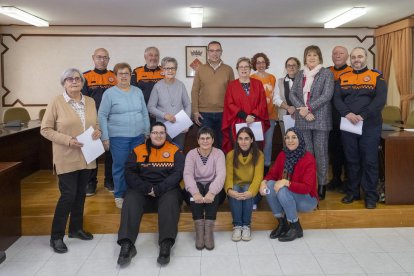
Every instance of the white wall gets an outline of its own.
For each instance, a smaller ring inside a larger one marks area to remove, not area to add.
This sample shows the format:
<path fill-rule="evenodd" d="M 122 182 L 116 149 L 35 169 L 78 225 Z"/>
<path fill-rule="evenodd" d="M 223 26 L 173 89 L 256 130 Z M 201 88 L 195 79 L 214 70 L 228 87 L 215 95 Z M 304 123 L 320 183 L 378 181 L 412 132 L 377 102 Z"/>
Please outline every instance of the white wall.
<path fill-rule="evenodd" d="M 313 44 L 317 45 L 322 49 L 325 66 L 332 65 L 330 56 L 332 48 L 337 45 L 342 45 L 350 49 L 356 46 L 363 46 L 369 49 L 374 43 L 372 29 L 350 29 L 328 30 L 316 28 L 310 29 L 210 29 L 165 28 L 105 27 L 53 27 L 49 28 L 15 27 L 2 27 L 0 30 L 3 35 L 3 43 L 8 49 L 2 45 L 4 70 L 4 86 L 11 91 L 5 98 L 5 106 L 12 104 L 18 99 L 26 105 L 33 119 L 37 118 L 38 110 L 45 107 L 29 105 L 46 105 L 52 97 L 62 92 L 59 82 L 60 74 L 69 67 L 75 67 L 83 71 L 94 68 L 91 56 L 95 48 L 102 47 L 109 49 L 111 59 L 109 65 L 110 70 L 118 62 L 129 62 L 133 68 L 144 64 L 143 51 L 147 46 L 156 46 L 160 49 L 161 57 L 170 56 L 176 57 L 180 65 L 176 77 L 184 82 L 190 94 L 192 83 L 192 78 L 185 78 L 185 46 L 200 46 L 205 45 L 212 40 L 217 40 L 221 42 L 223 47 L 223 61 L 234 68 L 237 59 L 242 56 L 250 57 L 259 52 L 265 52 L 269 57 L 271 61 L 269 72 L 279 77 L 283 75 L 283 66 L 287 57 L 295 56 L 302 60 L 303 51 L 306 46 Z M 6 90 L 0 87 L 0 95 L 4 97 Z M 369 56 L 369 66 L 372 67 L 373 57 Z M 370 36 L 361 43 L 356 37 L 362 38 Z M 2 106 L 1 115 L 6 107 Z"/>

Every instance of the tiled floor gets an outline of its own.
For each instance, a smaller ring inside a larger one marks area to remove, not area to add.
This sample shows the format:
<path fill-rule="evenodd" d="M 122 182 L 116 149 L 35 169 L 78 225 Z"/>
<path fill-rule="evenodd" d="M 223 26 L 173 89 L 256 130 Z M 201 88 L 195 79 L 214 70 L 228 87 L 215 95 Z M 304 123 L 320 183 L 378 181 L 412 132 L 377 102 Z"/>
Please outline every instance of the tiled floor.
<path fill-rule="evenodd" d="M 42 276 L 49 275 L 57 276 L 72 275 L 131 275 L 206 276 L 221 275 L 225 276 L 244 275 L 371 275 L 414 275 L 414 228 L 373 228 L 363 229 L 305 230 L 304 237 L 289 243 L 283 243 L 268 239 L 269 231 L 253 231 L 253 239 L 249 242 L 231 242 L 231 232 L 215 232 L 216 248 L 212 251 L 197 251 L 194 246 L 194 233 L 179 233 L 176 244 L 173 248 L 171 261 L 169 265 L 161 267 L 156 262 L 158 251 L 156 234 L 141 234 L 136 244 L 138 253 L 128 267 L 121 268 L 115 264 L 120 249 L 116 242 L 116 235 L 96 235 L 93 241 L 65 240 L 70 250 L 65 254 L 55 254 L 49 246 L 49 236 L 32 237 L 26 236 L 21 238 L 10 248 L 6 251 L 7 259 L 0 267 L 0 274 L 9 276 L 38 275 Z"/>

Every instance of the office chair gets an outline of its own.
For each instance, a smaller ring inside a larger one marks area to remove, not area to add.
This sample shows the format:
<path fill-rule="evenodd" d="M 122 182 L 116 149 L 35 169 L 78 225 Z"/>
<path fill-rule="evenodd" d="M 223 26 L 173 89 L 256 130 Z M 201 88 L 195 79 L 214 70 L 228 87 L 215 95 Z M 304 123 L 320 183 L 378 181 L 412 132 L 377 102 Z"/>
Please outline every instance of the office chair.
<path fill-rule="evenodd" d="M 25 108 L 21 107 L 12 107 L 14 108 L 7 109 L 4 113 L 3 122 L 6 123 L 10 122 L 11 121 L 20 120 L 21 122 L 26 123 L 31 120 L 30 116 L 28 112 Z"/>
<path fill-rule="evenodd" d="M 399 107 L 395 106 L 387 106 L 387 105 L 383 108 L 382 113 L 382 118 L 384 123 L 389 124 L 397 123 L 401 124 L 402 122 L 401 114 L 401 110 Z"/>
<path fill-rule="evenodd" d="M 38 114 L 39 117 L 39 119 L 41 122 L 45 113 L 46 109 L 42 109 L 39 111 L 39 116 Z"/>

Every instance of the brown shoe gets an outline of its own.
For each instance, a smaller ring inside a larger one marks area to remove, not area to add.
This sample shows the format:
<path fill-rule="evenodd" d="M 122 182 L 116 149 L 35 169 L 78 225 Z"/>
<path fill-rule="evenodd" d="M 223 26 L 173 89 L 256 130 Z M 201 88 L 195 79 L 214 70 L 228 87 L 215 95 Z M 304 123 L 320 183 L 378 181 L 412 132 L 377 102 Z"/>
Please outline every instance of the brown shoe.
<path fill-rule="evenodd" d="M 210 250 L 214 249 L 214 233 L 213 235 L 214 230 L 214 226 L 215 220 L 205 220 L 205 224 L 204 241 L 206 249 Z"/>
<path fill-rule="evenodd" d="M 201 250 L 205 247 L 204 240 L 204 230 L 205 224 L 204 219 L 200 219 L 198 220 L 194 220 L 195 231 L 196 235 L 195 245 L 196 249 Z"/>

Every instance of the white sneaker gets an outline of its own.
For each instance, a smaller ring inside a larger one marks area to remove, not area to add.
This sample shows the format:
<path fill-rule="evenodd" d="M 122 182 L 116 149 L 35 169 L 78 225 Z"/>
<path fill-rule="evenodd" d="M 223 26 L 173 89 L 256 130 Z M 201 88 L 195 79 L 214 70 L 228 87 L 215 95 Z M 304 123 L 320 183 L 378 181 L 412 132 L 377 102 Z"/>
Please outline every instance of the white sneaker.
<path fill-rule="evenodd" d="M 241 239 L 244 241 L 250 241 L 251 239 L 251 231 L 249 226 L 243 226 L 242 229 L 242 234 Z"/>
<path fill-rule="evenodd" d="M 233 229 L 232 240 L 236 242 L 241 240 L 242 236 L 242 227 L 240 226 L 234 226 Z"/>
<path fill-rule="evenodd" d="M 115 203 L 117 208 L 122 209 L 122 207 L 124 199 L 122 198 L 115 198 Z"/>

